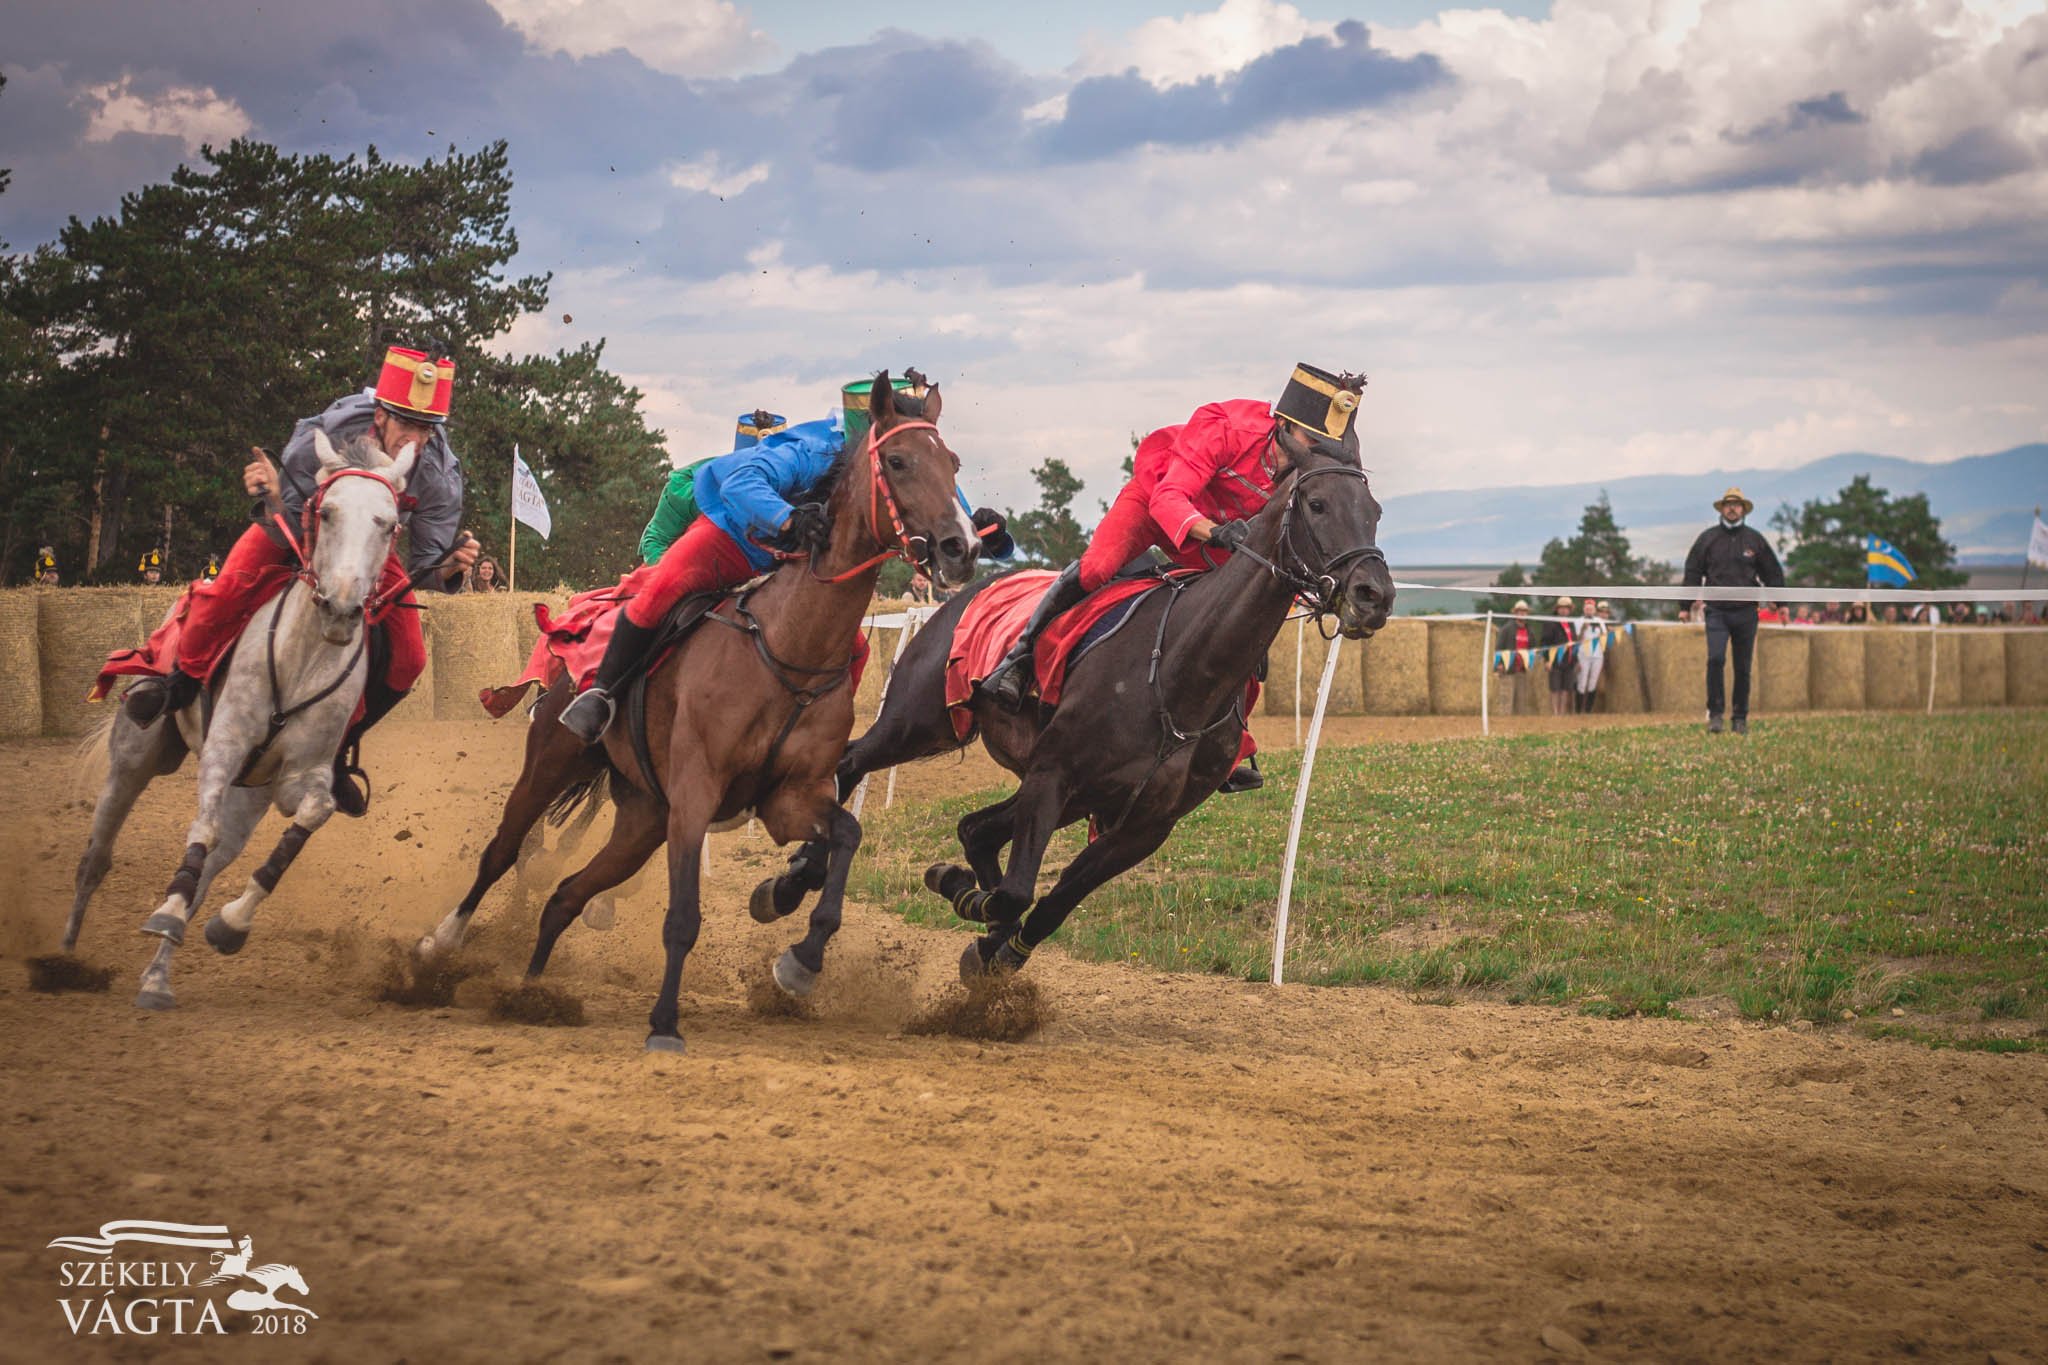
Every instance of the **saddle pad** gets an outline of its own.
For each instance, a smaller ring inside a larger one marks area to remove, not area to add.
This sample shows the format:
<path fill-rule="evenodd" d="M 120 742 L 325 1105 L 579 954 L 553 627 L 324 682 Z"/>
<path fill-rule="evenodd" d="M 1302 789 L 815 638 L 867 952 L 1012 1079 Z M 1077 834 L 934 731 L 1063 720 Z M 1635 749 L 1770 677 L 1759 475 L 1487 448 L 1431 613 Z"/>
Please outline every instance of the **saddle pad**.
<path fill-rule="evenodd" d="M 185 592 L 178 597 L 141 648 L 118 650 L 109 655 L 87 697 L 91 702 L 103 701 L 120 677 L 160 677 L 168 675 L 177 662 L 187 612 L 195 584 L 188 584 Z M 290 586 L 295 574 L 285 565 L 258 570 L 248 592 L 251 615 L 278 594 Z M 233 638 L 209 660 L 205 676 L 199 680 L 210 687 L 233 654 Z"/>
<path fill-rule="evenodd" d="M 546 603 L 534 603 L 534 613 L 540 633 L 524 672 L 510 684 L 480 690 L 479 699 L 486 712 L 496 720 L 514 709 L 536 684 L 545 690 L 559 676 L 568 675 L 579 692 L 588 686 L 604 656 L 616 626 L 617 617 L 633 593 L 626 586 L 631 574 L 619 584 L 574 595 L 560 616 L 553 615 Z M 855 637 L 850 685 L 857 689 L 870 651 L 865 633 Z M 651 674 L 683 636 L 678 636 L 642 673 Z M 679 602 L 677 612 L 691 608 L 701 597 Z"/>
<path fill-rule="evenodd" d="M 1056 575 L 1050 571 L 1030 570 L 1010 574 L 990 584 L 968 603 L 954 632 L 946 665 L 946 700 L 956 737 L 964 742 L 975 732 L 971 704 L 974 687 L 993 670 L 1027 625 L 1033 609 Z M 1149 576 L 1114 580 L 1050 623 L 1039 639 L 1034 656 L 1034 674 L 1041 702 L 1057 706 L 1068 671 L 1083 655 L 1126 623 L 1146 593 L 1163 585 L 1159 578 Z"/>

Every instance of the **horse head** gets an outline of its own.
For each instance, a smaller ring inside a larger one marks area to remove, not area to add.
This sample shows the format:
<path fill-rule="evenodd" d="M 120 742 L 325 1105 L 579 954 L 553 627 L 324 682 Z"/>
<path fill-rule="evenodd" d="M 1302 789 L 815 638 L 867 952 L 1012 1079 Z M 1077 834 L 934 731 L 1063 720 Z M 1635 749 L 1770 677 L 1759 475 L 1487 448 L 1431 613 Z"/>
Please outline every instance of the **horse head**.
<path fill-rule="evenodd" d="M 1365 639 L 1385 625 L 1396 595 L 1391 573 L 1375 540 L 1382 510 L 1359 460 L 1355 426 L 1342 443 L 1324 439 L 1305 441 L 1287 435 L 1282 442 L 1294 466 L 1287 483 L 1280 555 L 1294 562 L 1285 566 L 1318 585 L 1321 604 L 1336 613 L 1340 632 L 1349 639 Z"/>
<path fill-rule="evenodd" d="M 958 497 L 956 481 L 960 460 L 945 444 L 936 427 L 943 406 L 938 386 L 930 385 L 921 398 L 894 392 L 886 369 L 877 375 L 871 388 L 867 453 L 873 490 L 869 498 L 871 527 L 877 543 L 886 549 L 899 542 L 906 555 L 938 584 L 960 586 L 972 578 L 980 548 L 979 538 Z"/>
<path fill-rule="evenodd" d="M 362 624 L 367 604 L 379 580 L 398 528 L 401 496 L 418 457 L 417 445 L 407 444 L 393 460 L 367 435 L 335 447 L 323 432 L 316 429 L 313 442 L 320 461 L 321 478 L 314 496 L 307 505 L 309 574 L 324 637 L 333 644 L 348 644 Z"/>

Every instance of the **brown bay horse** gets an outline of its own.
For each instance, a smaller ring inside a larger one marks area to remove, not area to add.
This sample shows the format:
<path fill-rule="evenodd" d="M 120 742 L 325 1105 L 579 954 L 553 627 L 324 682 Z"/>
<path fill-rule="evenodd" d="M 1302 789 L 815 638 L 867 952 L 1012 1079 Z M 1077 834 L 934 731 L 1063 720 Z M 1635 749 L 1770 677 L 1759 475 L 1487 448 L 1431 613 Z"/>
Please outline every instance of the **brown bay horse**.
<path fill-rule="evenodd" d="M 854 699 L 847 671 L 881 561 L 900 554 L 942 583 L 963 583 L 973 575 L 979 541 L 954 491 L 958 462 L 936 429 L 942 405 L 936 385 L 926 393 L 921 420 L 898 412 L 886 370 L 872 385 L 868 438 L 840 455 L 828 497 L 829 527 L 821 549 L 784 564 L 761 585 L 718 606 L 654 667 L 646 682 L 645 741 L 661 781 L 649 788 L 623 707 L 600 745 L 586 747 L 557 720 L 574 694 L 574 683 L 559 677 L 538 704 L 529 729 L 524 765 L 468 895 L 419 946 L 427 957 L 455 949 L 484 893 L 515 864 L 528 831 L 551 806 L 605 775 L 618 810 L 609 840 L 587 865 L 561 882 L 544 906 L 528 974 L 541 973 L 558 938 L 592 897 L 629 879 L 665 841 L 669 860 L 669 901 L 663 928 L 664 974 L 650 1018 L 649 1051 L 682 1051 L 677 1001 L 682 969 L 700 931 L 700 856 L 707 829 L 753 811 L 776 842 L 806 841 L 822 855 L 821 893 L 805 936 L 777 959 L 773 974 L 784 991 L 807 995 L 822 968 L 824 949 L 840 923 L 846 874 L 862 834 L 857 820 L 839 805 L 834 776 L 852 728 Z"/>
<path fill-rule="evenodd" d="M 1145 595 L 1131 620 L 1073 664 L 1056 710 L 1030 703 L 1014 714 L 977 691 L 971 704 L 981 740 L 992 757 L 1021 779 L 1013 796 L 963 817 L 957 832 L 968 866 L 933 864 L 924 878 L 962 917 L 991 926 L 961 957 L 963 980 L 1017 969 L 1088 894 L 1159 849 L 1178 821 L 1215 791 L 1237 761 L 1243 691 L 1298 599 L 1320 616 L 1333 615 L 1346 638 L 1366 638 L 1384 624 L 1395 595 L 1391 574 L 1375 542 L 1380 509 L 1354 451 L 1326 446 L 1307 452 L 1254 519 L 1246 549 L 1215 570 Z M 837 775 L 842 796 L 870 772 L 961 748 L 945 700 L 945 670 L 954 630 L 982 583 L 952 599 L 916 636 L 899 661 L 876 723 L 847 750 Z M 788 871 L 754 893 L 755 918 L 792 912 L 823 881 L 826 848 L 815 841 L 795 855 Z M 1042 898 L 1035 893 L 1042 860 L 1054 831 L 1088 818 L 1099 832 Z"/>

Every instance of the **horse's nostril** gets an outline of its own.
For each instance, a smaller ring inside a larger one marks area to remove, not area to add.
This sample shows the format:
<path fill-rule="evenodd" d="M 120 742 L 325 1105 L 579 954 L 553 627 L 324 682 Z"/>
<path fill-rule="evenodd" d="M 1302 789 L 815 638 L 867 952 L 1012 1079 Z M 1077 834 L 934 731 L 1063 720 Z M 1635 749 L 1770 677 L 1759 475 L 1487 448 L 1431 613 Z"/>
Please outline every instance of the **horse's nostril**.
<path fill-rule="evenodd" d="M 968 544 L 962 537 L 954 536 L 941 540 L 939 547 L 940 554 L 949 559 L 964 559 L 969 553 Z"/>

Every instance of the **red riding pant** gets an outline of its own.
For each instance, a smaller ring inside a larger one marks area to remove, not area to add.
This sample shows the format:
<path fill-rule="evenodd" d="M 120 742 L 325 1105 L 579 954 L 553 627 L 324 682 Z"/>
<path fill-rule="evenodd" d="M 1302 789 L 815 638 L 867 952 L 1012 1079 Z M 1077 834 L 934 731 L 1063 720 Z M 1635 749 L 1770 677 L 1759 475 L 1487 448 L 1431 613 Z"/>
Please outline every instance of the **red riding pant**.
<path fill-rule="evenodd" d="M 278 545 L 259 527 L 251 525 L 235 543 L 215 580 L 192 587 L 185 604 L 176 665 L 188 676 L 205 679 L 261 607 L 290 585 L 297 564 L 291 551 Z M 385 683 L 396 692 L 408 692 L 425 669 L 427 658 L 421 625 L 411 592 L 381 619 L 391 647 Z M 408 577 L 396 555 L 387 555 L 380 577 L 378 593 L 395 591 Z"/>
<path fill-rule="evenodd" d="M 1145 493 L 1134 484 L 1127 484 L 1100 522 L 1080 560 L 1080 583 L 1090 593 L 1109 581 L 1125 564 L 1154 545 L 1166 552 L 1181 567 L 1200 570 L 1214 567 L 1216 562 L 1202 555 L 1202 544 L 1191 539 L 1184 548 L 1175 549 L 1170 538 L 1154 521 Z"/>
<path fill-rule="evenodd" d="M 728 589 L 752 578 L 756 571 L 740 546 L 708 517 L 699 517 L 665 550 L 659 560 L 628 575 L 621 587 L 631 594 L 624 611 L 627 618 L 642 629 L 653 629 L 681 599 L 693 593 Z"/>

